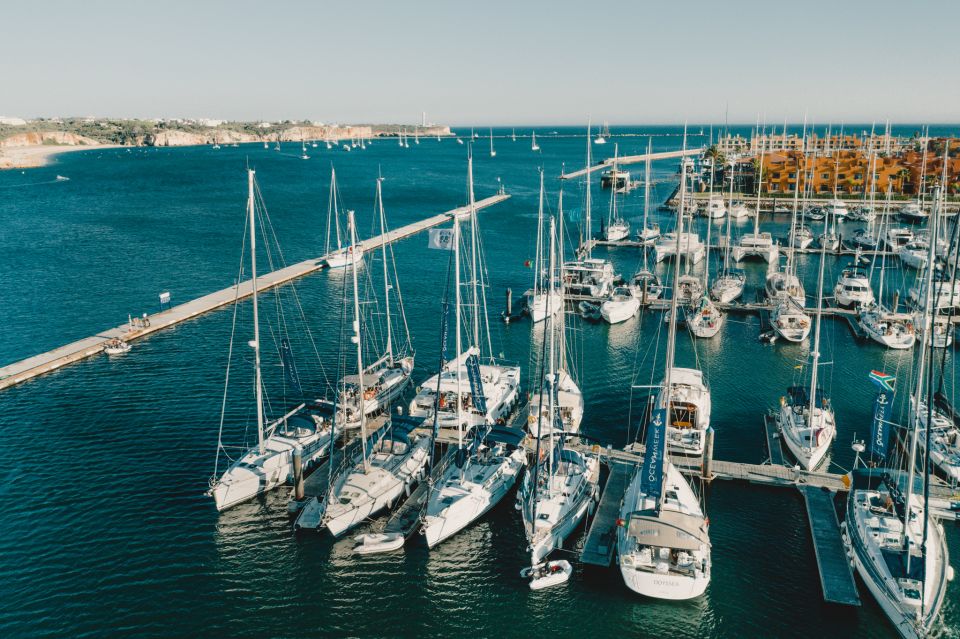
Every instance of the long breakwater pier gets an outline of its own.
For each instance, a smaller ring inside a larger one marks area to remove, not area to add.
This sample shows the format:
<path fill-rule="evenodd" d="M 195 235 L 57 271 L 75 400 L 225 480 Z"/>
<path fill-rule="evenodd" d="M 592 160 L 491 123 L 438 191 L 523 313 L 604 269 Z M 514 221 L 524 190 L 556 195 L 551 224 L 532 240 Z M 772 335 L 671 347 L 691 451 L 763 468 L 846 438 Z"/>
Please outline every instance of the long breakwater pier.
<path fill-rule="evenodd" d="M 250 296 L 253 290 L 251 280 L 245 281 L 146 317 L 134 327 L 128 323 L 99 332 L 94 335 L 8 365 L 0 368 L 0 390 L 16 385 L 38 376 L 101 353 L 112 340 L 117 339 L 129 342 L 183 322 Z M 384 244 L 398 241 L 453 220 L 454 217 L 466 217 L 471 213 L 468 205 L 427 218 L 362 241 L 363 250 L 368 251 L 379 248 Z M 257 277 L 258 291 L 264 291 L 326 268 L 326 255 L 297 263 Z M 474 203 L 473 210 L 479 210 L 491 207 L 508 199 L 510 194 L 500 193 Z"/>
<path fill-rule="evenodd" d="M 645 162 L 649 159 L 651 161 L 679 158 L 687 156 L 697 156 L 704 152 L 705 148 L 700 147 L 683 150 L 660 152 L 627 156 L 623 156 L 616 158 L 616 164 L 620 166 L 640 163 Z M 594 165 L 568 173 L 561 174 L 560 179 L 573 179 L 600 170 L 612 168 L 614 162 L 614 158 L 608 158 Z"/>

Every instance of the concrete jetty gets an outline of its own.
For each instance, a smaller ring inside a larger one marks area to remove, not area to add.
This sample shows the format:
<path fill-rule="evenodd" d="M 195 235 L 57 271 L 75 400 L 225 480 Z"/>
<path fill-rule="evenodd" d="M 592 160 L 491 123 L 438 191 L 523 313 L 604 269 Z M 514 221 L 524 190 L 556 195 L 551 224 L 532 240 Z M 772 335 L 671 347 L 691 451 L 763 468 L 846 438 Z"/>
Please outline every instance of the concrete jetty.
<path fill-rule="evenodd" d="M 209 294 L 139 320 L 136 326 L 126 323 L 44 353 L 36 355 L 0 368 L 0 390 L 10 387 L 64 366 L 101 353 L 111 340 L 120 339 L 129 342 L 230 304 L 252 294 L 252 282 L 248 280 Z M 379 248 L 385 243 L 392 243 L 452 220 L 454 216 L 465 217 L 471 212 L 467 205 L 419 221 L 362 241 L 364 252 Z M 303 261 L 257 277 L 258 289 L 262 292 L 325 268 L 326 255 Z M 473 208 L 480 210 L 503 202 L 511 196 L 503 192 L 476 202 Z"/>

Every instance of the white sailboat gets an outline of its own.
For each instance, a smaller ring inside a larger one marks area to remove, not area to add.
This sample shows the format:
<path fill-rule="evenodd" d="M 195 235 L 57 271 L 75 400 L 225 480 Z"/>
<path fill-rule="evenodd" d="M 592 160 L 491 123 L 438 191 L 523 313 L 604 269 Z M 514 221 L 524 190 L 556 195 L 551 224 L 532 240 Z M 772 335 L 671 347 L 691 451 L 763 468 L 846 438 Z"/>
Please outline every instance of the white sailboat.
<path fill-rule="evenodd" d="M 368 439 L 366 414 L 361 411 L 359 420 L 361 444 L 358 457 L 348 458 L 332 480 L 326 498 L 322 524 L 335 536 L 339 536 L 386 508 L 392 507 L 403 493 L 410 490 L 411 485 L 424 475 L 429 456 L 431 442 L 429 437 L 411 434 L 413 427 L 423 421 L 404 420 L 396 415 Z M 364 388 L 363 340 L 357 274 L 357 269 L 352 269 L 353 305 L 353 334 L 350 339 L 356 346 L 359 387 Z M 355 219 L 352 212 L 347 212 L 351 246 L 357 243 Z"/>
<path fill-rule="evenodd" d="M 532 139 L 531 150 L 535 152 L 540 150 L 540 146 L 537 144 L 535 131 L 533 131 L 532 134 Z"/>
<path fill-rule="evenodd" d="M 610 204 L 608 214 L 607 225 L 605 231 L 605 239 L 610 242 L 620 241 L 628 238 L 630 233 L 630 226 L 628 222 L 620 217 L 617 210 L 617 199 L 616 197 L 618 190 L 615 177 L 613 186 L 611 189 Z M 618 173 L 618 165 L 617 161 L 618 153 L 618 145 L 615 144 L 615 150 L 612 168 L 613 174 L 616 177 Z"/>
<path fill-rule="evenodd" d="M 858 573 L 900 636 L 911 639 L 939 635 L 940 609 L 945 599 L 947 583 L 953 576 L 943 528 L 930 512 L 927 496 L 931 470 L 929 459 L 917 459 L 919 432 L 934 424 L 932 419 L 921 422 L 919 410 L 911 410 L 908 433 L 906 469 L 894 469 L 887 466 L 887 445 L 890 428 L 886 418 L 888 392 L 893 393 L 893 377 L 873 371 L 870 378 L 879 386 L 869 442 L 870 461 L 875 468 L 854 469 L 847 504 L 844 537 Z M 912 407 L 931 409 L 932 389 L 925 389 L 926 348 L 918 348 L 914 393 L 911 399 Z M 933 312 L 928 298 L 923 309 L 927 318 Z M 930 223 L 936 226 L 938 214 L 935 210 Z"/>
<path fill-rule="evenodd" d="M 809 387 L 791 386 L 787 391 L 787 396 L 781 397 L 779 410 L 776 414 L 777 425 L 787 446 L 798 462 L 805 470 L 812 471 L 820 466 L 831 446 L 837 431 L 834 412 L 829 399 L 825 396 L 822 388 L 818 386 L 818 369 L 820 365 L 821 327 L 822 322 L 823 288 L 826 248 L 822 247 L 820 258 L 817 302 L 813 346 L 811 352 L 810 383 Z"/>
<path fill-rule="evenodd" d="M 737 246 L 733 248 L 732 253 L 733 259 L 738 263 L 748 257 L 755 256 L 763 258 L 770 265 L 779 263 L 779 248 L 773 239 L 772 234 L 768 232 L 761 233 L 759 229 L 760 194 L 758 185 L 756 205 L 754 213 L 754 228 L 753 233 L 745 233 L 741 236 Z M 760 172 L 758 184 L 762 184 L 763 168 L 763 161 L 765 149 L 765 144 L 761 144 L 760 155 Z M 731 218 L 734 210 L 746 210 L 745 205 L 731 205 Z M 796 218 L 796 194 L 795 192 L 794 219 Z"/>
<path fill-rule="evenodd" d="M 690 431 L 706 411 L 706 424 L 709 425 L 709 391 L 691 396 L 695 384 L 704 389 L 700 370 L 675 368 L 676 322 L 670 322 L 664 382 L 656 399 L 648 426 L 643 464 L 638 467 L 625 492 L 619 518 L 622 524 L 617 527 L 617 551 L 619 567 L 625 584 L 631 590 L 647 597 L 674 600 L 690 599 L 702 595 L 710 581 L 711 553 L 709 525 L 696 495 L 687 481 L 670 461 L 667 442 L 671 428 Z M 678 311 L 678 301 L 675 293 L 671 302 L 671 314 L 675 317 Z M 680 268 L 678 261 L 674 266 L 674 282 L 680 278 Z M 681 207 L 678 211 L 678 227 L 683 213 Z"/>
<path fill-rule="evenodd" d="M 738 269 L 732 269 L 730 264 L 731 254 L 731 233 L 732 215 L 728 215 L 726 221 L 723 266 L 722 272 L 715 280 L 710 289 L 710 294 L 713 300 L 722 303 L 730 303 L 741 297 L 745 286 L 745 273 Z M 731 170 L 730 181 L 730 190 L 729 194 L 730 210 L 732 211 L 734 177 Z"/>
<path fill-rule="evenodd" d="M 565 425 L 560 396 L 565 391 L 557 385 L 560 373 L 557 363 L 559 351 L 563 349 L 564 334 L 555 332 L 556 319 L 551 319 L 548 333 L 544 334 L 547 344 L 549 368 L 541 382 L 536 404 L 539 408 L 535 417 L 531 414 L 531 423 L 537 442 L 534 458 L 538 460 L 534 467 L 527 472 L 518 495 L 517 508 L 521 510 L 533 570 L 555 549 L 562 548 L 565 540 L 584 518 L 598 492 L 599 470 L 599 459 L 565 447 L 564 442 L 568 432 Z"/>
<path fill-rule="evenodd" d="M 524 435 L 505 427 L 493 429 L 500 417 L 492 415 L 488 401 L 505 406 L 503 399 L 486 394 L 495 384 L 487 383 L 490 373 L 516 375 L 516 385 L 508 386 L 515 399 L 518 392 L 519 369 L 489 365 L 487 377 L 479 363 L 479 314 L 473 314 L 473 343 L 466 353 L 461 354 L 460 228 L 459 221 L 455 216 L 453 233 L 455 285 L 454 321 L 457 357 L 445 383 L 451 387 L 442 397 L 452 396 L 452 427 L 456 429 L 458 441 L 453 460 L 431 488 L 422 520 L 421 531 L 430 549 L 474 522 L 500 501 L 511 489 L 520 475 L 526 462 L 525 453 L 519 445 Z M 470 164 L 470 188 L 472 239 L 472 262 L 475 268 L 478 247 L 472 204 L 472 158 Z M 479 309 L 476 282 L 478 271 L 473 267 L 471 274 L 473 285 L 474 309 Z M 477 422 L 470 422 L 463 413 L 466 408 L 483 417 Z M 426 381 L 424 387 L 442 385 L 443 379 Z"/>
<path fill-rule="evenodd" d="M 491 127 L 489 136 L 490 144 L 490 157 L 496 157 L 496 152 L 494 148 L 493 133 Z"/>
<path fill-rule="evenodd" d="M 725 320 L 725 315 L 715 304 L 708 293 L 709 287 L 710 257 L 709 252 L 706 256 L 702 289 L 698 298 L 694 300 L 691 306 L 686 309 L 686 321 L 687 327 L 691 334 L 699 338 L 712 338 L 718 334 Z M 710 246 L 712 225 L 709 221 L 707 225 L 706 246 Z M 712 174 L 711 170 L 711 180 L 710 191 L 713 192 Z"/>
<path fill-rule="evenodd" d="M 362 373 L 343 377 L 340 386 L 343 390 L 338 400 L 340 424 L 343 428 L 359 427 L 361 404 L 364 415 L 368 417 L 386 411 L 411 383 L 411 376 L 414 366 L 414 353 L 407 323 L 393 253 L 387 242 L 382 242 L 381 247 L 383 265 L 384 303 L 383 315 L 385 319 L 384 344 L 377 345 L 383 352 L 374 362 L 365 365 Z M 379 216 L 381 235 L 387 238 L 388 230 L 383 205 L 382 178 L 377 178 L 376 205 Z M 391 305 L 391 291 L 395 291 L 398 314 L 402 330 L 400 348 L 394 349 L 394 326 Z M 393 264 L 392 277 L 389 264 Z"/>
<path fill-rule="evenodd" d="M 644 214 L 641 228 L 637 232 L 637 239 L 642 243 L 644 247 L 653 245 L 660 236 L 660 227 L 655 223 L 649 223 L 649 214 L 651 179 L 651 171 L 652 139 L 648 137 L 647 154 L 645 165 L 644 183 Z"/>
<path fill-rule="evenodd" d="M 562 287 L 555 287 L 550 279 L 544 277 L 545 270 L 543 266 L 546 258 L 543 239 L 544 199 L 544 175 L 541 169 L 540 174 L 540 183 L 537 234 L 536 253 L 534 261 L 534 282 L 530 294 L 526 297 L 525 304 L 527 312 L 534 323 L 540 322 L 546 319 L 549 314 L 562 313 L 564 309 L 562 300 L 563 294 Z"/>
<path fill-rule="evenodd" d="M 603 320 L 610 324 L 616 324 L 621 323 L 635 316 L 639 310 L 640 306 L 640 300 L 636 298 L 629 287 L 622 286 L 615 288 L 607 299 L 603 301 L 600 307 L 600 313 Z"/>
<path fill-rule="evenodd" d="M 604 122 L 597 136 L 594 140 L 594 143 L 600 145 L 605 144 L 610 136 L 609 132 L 609 128 L 607 122 Z"/>
<path fill-rule="evenodd" d="M 331 179 L 328 203 L 328 215 L 324 253 L 326 266 L 331 269 L 342 269 L 363 268 L 364 264 L 362 243 L 345 242 L 340 223 L 340 212 L 342 205 L 337 185 L 335 168 L 331 166 Z"/>
<path fill-rule="evenodd" d="M 555 410 L 560 421 L 554 427 L 568 434 L 575 434 L 579 432 L 584 410 L 583 395 L 574 376 L 574 367 L 570 365 L 567 355 L 566 315 L 562 293 L 554 302 L 560 304 L 562 310 L 558 313 L 548 312 L 549 326 L 545 328 L 556 347 L 556 360 L 551 360 L 554 372 L 546 380 L 555 391 L 550 397 L 554 407 L 542 403 L 542 395 L 534 394 L 530 398 L 530 414 L 528 418 L 528 429 L 534 437 L 539 437 L 540 433 L 539 427 L 544 417 L 549 418 L 543 411 Z M 557 269 L 555 265 L 559 264 L 559 281 L 564 279 L 563 262 L 563 194 L 562 189 L 559 196 L 558 217 L 560 221 L 556 244 L 559 250 L 558 259 L 554 260 L 553 250 L 551 246 L 551 258 L 550 275 L 552 279 Z M 551 219 L 551 236 L 553 236 L 553 224 Z M 551 281 L 551 287 L 556 287 L 556 282 Z"/>
<path fill-rule="evenodd" d="M 218 440 L 217 462 L 208 493 L 213 497 L 217 510 L 221 511 L 251 499 L 292 480 L 294 472 L 293 463 L 294 452 L 299 450 L 304 466 L 311 466 L 328 451 L 332 437 L 332 414 L 313 405 L 301 404 L 275 421 L 265 423 L 261 371 L 259 317 L 256 259 L 257 211 L 255 195 L 255 172 L 248 169 L 248 197 L 247 212 L 249 226 L 253 318 L 253 339 L 250 343 L 254 350 L 256 411 L 258 441 L 218 476 L 220 453 L 225 451 L 222 440 Z"/>

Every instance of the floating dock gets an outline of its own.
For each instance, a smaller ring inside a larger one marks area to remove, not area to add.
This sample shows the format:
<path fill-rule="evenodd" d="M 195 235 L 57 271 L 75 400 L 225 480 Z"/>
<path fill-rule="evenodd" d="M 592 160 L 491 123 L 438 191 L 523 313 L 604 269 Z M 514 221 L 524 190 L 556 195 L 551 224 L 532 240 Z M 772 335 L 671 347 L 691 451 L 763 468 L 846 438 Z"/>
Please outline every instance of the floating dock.
<path fill-rule="evenodd" d="M 763 419 L 767 445 L 769 464 L 783 466 L 785 463 L 781 441 L 781 436 L 774 415 L 766 414 Z"/>
<path fill-rule="evenodd" d="M 143 326 L 134 327 L 128 324 L 105 330 L 92 336 L 0 368 L 0 390 L 23 382 L 42 374 L 56 370 L 64 366 L 101 353 L 109 341 L 117 338 L 129 342 L 230 304 L 252 294 L 252 282 L 248 280 L 241 283 L 201 297 L 149 316 Z M 466 206 L 445 212 L 362 241 L 362 246 L 365 252 L 381 247 L 385 243 L 392 243 L 452 220 L 454 216 L 462 217 L 469 216 L 470 208 Z M 257 277 L 258 288 L 261 292 L 313 273 L 324 268 L 326 255 L 298 263 Z M 500 203 L 511 197 L 503 192 L 474 203 L 474 210 L 480 210 Z"/>
<path fill-rule="evenodd" d="M 842 539 L 834 502 L 834 493 L 809 486 L 798 486 L 805 500 L 807 513 L 825 601 L 842 605 L 859 606 L 860 600 L 850 564 Z"/>
<path fill-rule="evenodd" d="M 653 161 L 700 155 L 706 149 L 702 148 L 691 148 L 691 149 L 644 154 L 618 157 L 616 161 L 618 166 L 642 163 L 648 160 Z M 598 171 L 612 167 L 614 163 L 614 158 L 609 158 L 592 166 L 577 170 L 570 173 L 565 173 L 560 176 L 560 179 L 572 179 Z"/>
<path fill-rule="evenodd" d="M 630 479 L 631 465 L 624 463 L 609 463 L 610 472 L 602 495 L 589 528 L 580 558 L 583 563 L 604 567 L 609 567 L 612 562 L 616 549 L 617 540 L 616 527 L 624 494 Z"/>

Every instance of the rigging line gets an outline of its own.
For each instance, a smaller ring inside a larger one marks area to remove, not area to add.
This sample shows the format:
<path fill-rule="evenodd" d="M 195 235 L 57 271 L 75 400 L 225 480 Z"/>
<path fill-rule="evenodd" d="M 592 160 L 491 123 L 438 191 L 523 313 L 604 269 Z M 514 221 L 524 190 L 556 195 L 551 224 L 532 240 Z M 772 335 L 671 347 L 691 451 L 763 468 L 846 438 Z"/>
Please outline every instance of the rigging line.
<path fill-rule="evenodd" d="M 240 265 L 238 271 L 239 275 L 236 282 L 233 314 L 231 325 L 231 334 L 228 352 L 222 401 L 217 443 L 218 447 L 215 459 L 214 478 L 218 476 L 219 458 L 221 450 L 226 455 L 222 442 L 222 436 L 226 409 L 234 341 L 239 307 L 240 291 L 240 283 L 242 279 L 247 233 L 247 216 L 245 216 L 244 231 L 241 243 Z"/>

